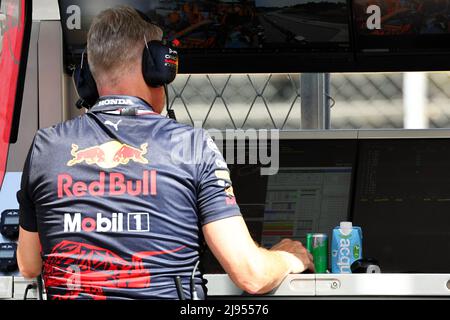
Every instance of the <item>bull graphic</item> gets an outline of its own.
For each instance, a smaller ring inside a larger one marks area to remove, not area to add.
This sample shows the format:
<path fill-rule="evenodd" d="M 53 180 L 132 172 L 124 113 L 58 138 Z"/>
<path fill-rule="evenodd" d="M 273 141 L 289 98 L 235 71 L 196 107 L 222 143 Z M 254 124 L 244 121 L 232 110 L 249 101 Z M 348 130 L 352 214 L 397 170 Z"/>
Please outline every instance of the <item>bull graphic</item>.
<path fill-rule="evenodd" d="M 136 148 L 132 146 L 115 141 L 111 141 L 100 145 L 80 150 L 78 145 L 72 144 L 71 154 L 73 158 L 66 164 L 69 166 L 73 166 L 84 162 L 90 165 L 96 165 L 102 168 L 113 168 L 122 165 L 126 165 L 131 161 L 143 164 L 147 164 L 150 162 L 144 157 L 148 152 L 148 144 L 146 143 L 142 144 L 140 148 Z"/>
<path fill-rule="evenodd" d="M 106 155 L 104 151 L 99 147 L 97 146 L 89 148 L 83 150 L 79 150 L 79 146 L 75 144 L 72 144 L 71 156 L 75 157 L 66 164 L 69 166 L 73 166 L 80 163 L 85 162 L 90 165 L 96 164 L 100 162 L 104 162 Z"/>
<path fill-rule="evenodd" d="M 123 145 L 115 155 L 113 159 L 113 161 L 124 165 L 128 164 L 131 159 L 135 162 L 144 164 L 148 164 L 148 160 L 144 157 L 147 153 L 148 145 L 149 144 L 145 143 L 141 145 L 140 149 L 127 145 Z"/>
<path fill-rule="evenodd" d="M 44 267 L 43 272 L 45 284 L 47 289 L 64 290 L 65 294 L 56 294 L 51 297 L 55 300 L 66 300 L 79 298 L 80 296 L 89 297 L 95 300 L 107 300 L 103 289 L 126 288 L 149 288 L 151 281 L 151 275 L 149 270 L 144 268 L 143 259 L 147 257 L 168 254 L 178 252 L 186 247 L 182 246 L 173 250 L 163 251 L 159 251 L 141 252 L 133 254 L 130 262 L 126 260 L 109 250 L 99 247 L 87 244 L 64 240 L 53 248 L 53 250 L 44 263 Z"/>

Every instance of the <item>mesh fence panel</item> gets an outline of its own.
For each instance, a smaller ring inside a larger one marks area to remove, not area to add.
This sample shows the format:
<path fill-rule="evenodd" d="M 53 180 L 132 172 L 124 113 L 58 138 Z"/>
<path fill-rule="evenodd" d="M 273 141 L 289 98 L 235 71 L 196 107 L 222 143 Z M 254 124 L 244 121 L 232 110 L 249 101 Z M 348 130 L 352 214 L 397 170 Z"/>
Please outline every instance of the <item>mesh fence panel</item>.
<path fill-rule="evenodd" d="M 275 128 L 284 130 L 291 129 L 300 129 L 301 118 L 300 111 L 300 75 L 280 74 L 274 75 L 269 74 L 265 75 L 180 75 L 170 89 L 171 103 L 177 115 L 178 121 L 189 124 L 199 121 L 203 121 L 203 127 L 208 128 L 244 129 L 249 128 Z"/>
<path fill-rule="evenodd" d="M 392 128 L 403 128 L 403 74 L 399 73 L 392 74 L 333 74 L 331 78 L 331 94 L 336 101 L 336 105 L 332 108 L 331 119 L 332 128 L 337 129 L 356 129 L 365 128 L 369 129 Z"/>
<path fill-rule="evenodd" d="M 179 121 L 191 125 L 195 122 L 202 122 L 203 127 L 220 129 L 275 128 L 285 130 L 301 130 L 301 86 L 299 74 L 278 74 L 238 75 L 180 75 L 170 88 L 171 104 L 175 110 Z M 404 73 L 376 73 L 374 74 L 332 74 L 331 79 L 331 95 L 335 102 L 331 112 L 331 125 L 333 129 L 367 129 L 404 128 L 403 85 Z M 428 98 L 427 113 L 431 128 L 441 128 L 450 127 L 450 73 L 445 73 L 428 73 Z"/>

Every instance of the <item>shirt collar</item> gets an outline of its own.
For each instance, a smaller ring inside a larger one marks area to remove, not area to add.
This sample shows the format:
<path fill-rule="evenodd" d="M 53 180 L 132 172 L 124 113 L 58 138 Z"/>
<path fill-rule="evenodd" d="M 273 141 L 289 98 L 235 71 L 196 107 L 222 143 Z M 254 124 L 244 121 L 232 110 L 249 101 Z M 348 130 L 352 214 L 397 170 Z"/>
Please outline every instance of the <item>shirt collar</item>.
<path fill-rule="evenodd" d="M 142 110 L 154 111 L 152 107 L 144 100 L 138 97 L 133 96 L 121 95 L 110 95 L 108 96 L 104 96 L 99 98 L 95 105 L 90 109 L 90 112 L 112 111 L 123 108 L 128 108 L 133 107 Z"/>

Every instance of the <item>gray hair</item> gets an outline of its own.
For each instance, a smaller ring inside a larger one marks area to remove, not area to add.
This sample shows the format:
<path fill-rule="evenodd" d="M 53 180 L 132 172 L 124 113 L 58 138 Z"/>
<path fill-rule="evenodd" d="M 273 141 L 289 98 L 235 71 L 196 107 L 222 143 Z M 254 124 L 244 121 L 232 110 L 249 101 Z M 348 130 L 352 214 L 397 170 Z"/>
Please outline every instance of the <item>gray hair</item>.
<path fill-rule="evenodd" d="M 157 26 L 149 23 L 142 18 L 136 10 L 129 6 L 119 6 L 105 10 L 95 17 L 88 33 L 87 48 L 89 65 L 94 77 L 98 81 L 103 81 L 107 78 L 109 82 L 115 82 L 122 73 L 127 70 L 131 70 L 138 63 L 142 61 L 142 53 L 145 45 L 145 41 L 162 40 L 163 31 Z"/>

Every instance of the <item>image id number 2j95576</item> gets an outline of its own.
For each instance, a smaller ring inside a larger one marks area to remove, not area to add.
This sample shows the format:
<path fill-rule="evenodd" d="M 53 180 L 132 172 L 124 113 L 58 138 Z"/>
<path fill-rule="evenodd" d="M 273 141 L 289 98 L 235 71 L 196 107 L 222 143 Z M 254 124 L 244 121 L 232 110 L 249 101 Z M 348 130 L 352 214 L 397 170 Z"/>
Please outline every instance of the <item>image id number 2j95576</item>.
<path fill-rule="evenodd" d="M 268 315 L 269 313 L 269 306 L 267 305 L 246 305 L 242 304 L 242 305 L 237 304 L 235 305 L 226 305 L 224 306 L 223 315 L 231 317 L 245 315 Z"/>

